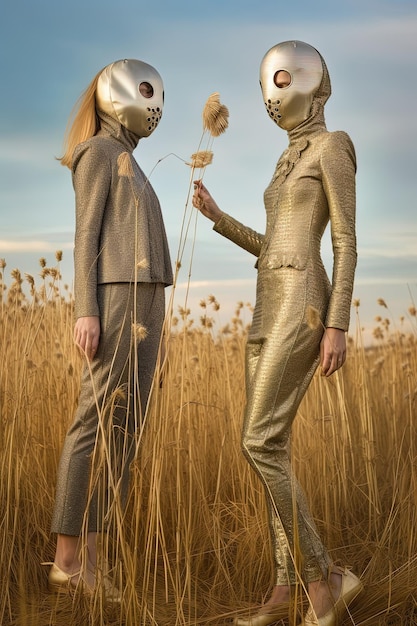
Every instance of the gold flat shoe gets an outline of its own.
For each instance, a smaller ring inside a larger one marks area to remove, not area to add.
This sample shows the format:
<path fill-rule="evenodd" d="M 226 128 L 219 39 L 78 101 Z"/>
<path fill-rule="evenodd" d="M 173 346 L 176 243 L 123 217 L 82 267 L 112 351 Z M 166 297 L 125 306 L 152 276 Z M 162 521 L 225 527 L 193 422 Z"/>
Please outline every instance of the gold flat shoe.
<path fill-rule="evenodd" d="M 74 577 L 80 576 L 80 570 L 72 574 L 68 574 L 61 569 L 54 563 L 52 562 L 48 577 L 48 587 L 49 591 L 54 593 L 67 592 L 74 592 L 78 586 L 85 592 L 86 591 L 92 594 L 92 589 L 85 584 L 80 577 L 77 582 L 73 582 Z"/>
<path fill-rule="evenodd" d="M 120 590 L 115 586 L 114 582 L 107 574 L 99 578 L 99 586 L 103 587 L 105 599 L 107 603 L 117 605 L 121 604 L 122 598 L 122 594 Z"/>
<path fill-rule="evenodd" d="M 70 574 L 66 573 L 54 563 L 43 563 L 43 565 L 51 565 L 48 577 L 48 588 L 50 592 L 57 593 L 73 593 L 78 589 L 83 593 L 89 595 L 93 595 L 94 590 L 80 577 L 80 571 Z M 121 592 L 115 586 L 112 580 L 107 576 L 103 576 L 101 580 L 101 585 L 103 589 L 106 602 L 110 604 L 121 604 Z M 79 575 L 78 581 L 74 583 L 73 579 Z"/>
<path fill-rule="evenodd" d="M 275 623 L 280 620 L 282 620 L 284 616 L 283 616 L 282 611 L 280 614 L 272 613 L 266 613 L 254 615 L 254 616 L 247 619 L 237 618 L 233 621 L 234 626 L 269 626 Z"/>
<path fill-rule="evenodd" d="M 342 578 L 340 594 L 333 607 L 322 616 L 318 617 L 312 607 L 310 606 L 305 616 L 304 622 L 304 626 L 337 626 L 338 622 L 348 606 L 363 589 L 363 584 L 358 577 L 353 574 L 347 567 L 343 568 L 337 566 L 333 566 L 329 569 L 329 573 L 334 573 L 341 574 Z"/>
<path fill-rule="evenodd" d="M 290 625 L 295 624 L 297 620 L 298 612 L 292 602 L 284 602 L 270 608 L 270 612 L 258 612 L 247 618 L 235 617 L 233 624 L 235 626 L 269 626 L 284 619 L 289 621 Z M 296 610 L 297 615 L 293 614 Z"/>

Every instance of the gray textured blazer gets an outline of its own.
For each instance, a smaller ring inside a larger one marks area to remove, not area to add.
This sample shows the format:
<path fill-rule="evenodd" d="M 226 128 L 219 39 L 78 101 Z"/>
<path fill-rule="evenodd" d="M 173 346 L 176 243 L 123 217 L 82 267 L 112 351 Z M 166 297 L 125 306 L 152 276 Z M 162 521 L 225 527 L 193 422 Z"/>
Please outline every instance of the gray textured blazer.
<path fill-rule="evenodd" d="M 75 317 L 100 315 L 97 299 L 97 284 L 128 282 L 162 283 L 166 286 L 173 284 L 172 268 L 165 229 L 158 199 L 152 187 L 133 157 L 132 152 L 138 142 L 137 136 L 128 131 L 117 122 L 100 111 L 101 129 L 95 136 L 77 146 L 73 154 L 72 176 L 76 202 L 76 220 L 74 254 L 75 286 Z"/>

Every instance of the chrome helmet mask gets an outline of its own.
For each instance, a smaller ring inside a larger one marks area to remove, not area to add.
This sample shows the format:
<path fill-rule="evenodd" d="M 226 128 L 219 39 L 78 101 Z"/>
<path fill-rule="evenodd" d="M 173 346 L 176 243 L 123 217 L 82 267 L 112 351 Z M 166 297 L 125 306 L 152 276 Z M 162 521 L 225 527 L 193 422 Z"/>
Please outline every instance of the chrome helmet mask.
<path fill-rule="evenodd" d="M 294 40 L 280 43 L 271 48 L 265 55 L 260 65 L 260 82 L 265 105 L 268 113 L 271 118 L 278 126 L 287 131 L 291 131 L 305 121 L 323 107 L 331 93 L 330 79 L 324 60 L 316 49 L 306 43 Z M 277 86 L 279 71 L 286 71 L 291 79 L 288 85 L 281 87 Z"/>
<path fill-rule="evenodd" d="M 133 59 L 123 59 L 110 64 L 104 68 L 99 77 L 96 90 L 96 107 L 109 115 L 130 131 L 141 138 L 147 137 L 155 130 L 162 116 L 164 97 L 163 83 L 160 75 L 153 67 L 141 61 Z"/>

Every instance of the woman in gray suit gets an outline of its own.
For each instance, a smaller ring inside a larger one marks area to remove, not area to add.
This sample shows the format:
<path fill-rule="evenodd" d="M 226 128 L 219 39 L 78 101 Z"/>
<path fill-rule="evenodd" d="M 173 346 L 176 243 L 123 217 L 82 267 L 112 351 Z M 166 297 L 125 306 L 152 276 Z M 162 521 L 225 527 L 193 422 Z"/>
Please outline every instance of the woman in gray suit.
<path fill-rule="evenodd" d="M 51 530 L 57 534 L 56 555 L 49 573 L 49 588 L 56 591 L 70 590 L 79 584 L 90 593 L 98 583 L 96 535 L 104 530 L 114 507 L 124 507 L 128 488 L 129 466 L 135 454 L 136 434 L 142 427 L 157 361 L 165 312 L 164 288 L 172 283 L 172 269 L 164 225 L 158 198 L 132 154 L 140 139 L 149 136 L 159 124 L 163 106 L 163 85 L 161 77 L 153 67 L 139 60 L 125 59 L 110 64 L 97 74 L 81 98 L 77 113 L 66 137 L 66 150 L 60 162 L 71 169 L 76 202 L 76 221 L 74 255 L 75 285 L 75 341 L 85 355 L 78 406 L 65 440 L 60 460 Z M 105 575 L 101 584 L 110 602 L 120 602 L 120 594 Z M 106 457 L 105 471 L 97 471 L 100 455 Z"/>

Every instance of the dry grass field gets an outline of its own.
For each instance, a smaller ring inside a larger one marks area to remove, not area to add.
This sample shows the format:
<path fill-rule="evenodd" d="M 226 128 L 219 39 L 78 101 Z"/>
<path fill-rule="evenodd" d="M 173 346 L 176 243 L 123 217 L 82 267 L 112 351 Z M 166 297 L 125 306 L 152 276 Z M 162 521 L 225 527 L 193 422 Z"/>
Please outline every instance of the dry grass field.
<path fill-rule="evenodd" d="M 41 564 L 54 558 L 54 539 L 49 532 L 58 460 L 64 436 L 75 409 L 82 360 L 72 342 L 73 310 L 70 292 L 60 284 L 59 259 L 55 268 L 49 268 L 42 261 L 39 280 L 13 270 L 10 285 L 1 284 L 0 316 L 1 348 L 0 375 L 1 426 L 0 433 L 0 622 L 2 626 L 157 625 L 164 626 L 229 624 L 234 617 L 261 603 L 271 586 L 273 573 L 262 487 L 240 453 L 240 427 L 244 401 L 244 353 L 248 305 L 238 304 L 228 327 L 220 329 L 216 320 L 217 301 L 212 297 L 201 303 L 201 310 L 192 314 L 182 308 L 171 322 L 168 358 L 161 387 L 155 387 L 132 476 L 129 504 L 125 514 L 114 505 L 101 552 L 113 568 L 113 575 L 123 591 L 123 603 L 117 610 L 105 605 L 99 589 L 93 598 L 50 595 L 47 588 L 47 568 Z M 353 567 L 365 581 L 365 591 L 352 605 L 344 625 L 417 625 L 417 328 L 415 308 L 410 307 L 411 334 L 392 331 L 389 318 L 376 321 L 374 347 L 363 347 L 359 322 L 360 306 L 356 302 L 347 364 L 328 380 L 316 375 L 299 411 L 293 431 L 293 464 L 307 495 L 320 530 L 335 560 Z M 378 311 L 388 312 L 380 300 Z"/>

